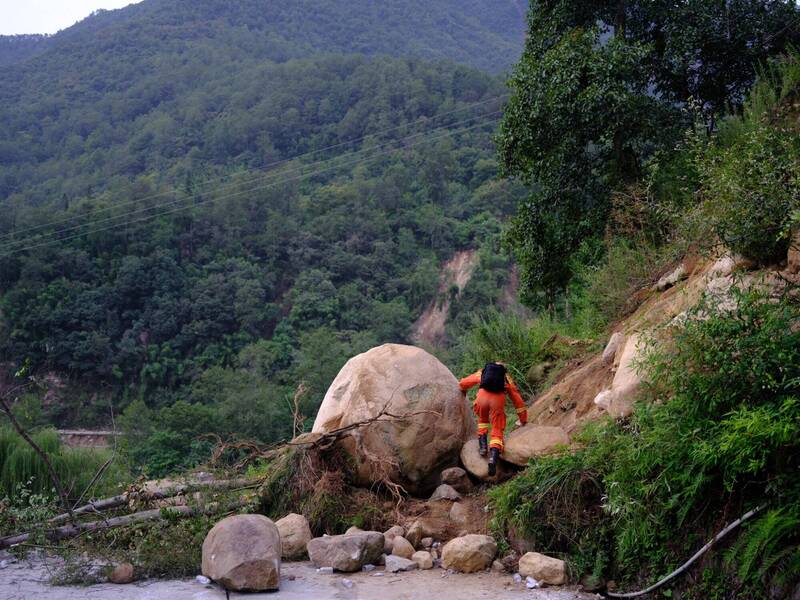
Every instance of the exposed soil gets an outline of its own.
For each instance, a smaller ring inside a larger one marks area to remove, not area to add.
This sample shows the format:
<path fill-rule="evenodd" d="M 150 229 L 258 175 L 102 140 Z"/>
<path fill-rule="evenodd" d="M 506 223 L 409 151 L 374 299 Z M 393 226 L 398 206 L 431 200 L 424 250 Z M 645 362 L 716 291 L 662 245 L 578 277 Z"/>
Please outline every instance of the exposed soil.
<path fill-rule="evenodd" d="M 336 574 L 320 574 L 308 563 L 285 563 L 282 568 L 281 588 L 279 592 L 266 594 L 248 594 L 230 593 L 230 598 L 300 600 L 352 600 L 388 598 L 395 600 L 412 600 L 430 598 L 441 600 L 465 600 L 491 598 L 525 598 L 531 600 L 588 600 L 600 597 L 564 588 L 527 590 L 524 583 L 515 583 L 509 574 L 482 573 L 476 574 L 452 574 L 441 569 L 395 574 L 383 573 L 382 567 L 372 573 Z M 102 584 L 80 587 L 48 585 L 49 574 L 45 563 L 39 559 L 8 564 L 0 570 L 0 598 L 7 600 L 47 600 L 83 600 L 89 598 L 116 600 L 225 600 L 225 591 L 213 584 L 204 585 L 194 579 L 174 580 L 148 580 L 126 585 Z"/>

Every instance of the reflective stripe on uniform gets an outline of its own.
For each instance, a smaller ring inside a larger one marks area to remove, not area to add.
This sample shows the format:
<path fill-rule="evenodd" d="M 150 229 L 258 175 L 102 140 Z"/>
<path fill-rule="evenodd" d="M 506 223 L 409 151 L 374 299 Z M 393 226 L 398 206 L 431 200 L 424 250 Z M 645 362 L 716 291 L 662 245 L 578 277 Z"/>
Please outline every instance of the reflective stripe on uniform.
<path fill-rule="evenodd" d="M 493 438 L 490 440 L 490 444 L 496 444 L 503 448 L 504 445 L 503 440 L 499 438 Z"/>
<path fill-rule="evenodd" d="M 521 408 L 517 408 L 516 411 L 517 414 L 522 414 L 520 413 L 525 412 L 527 411 L 527 407 L 523 407 Z"/>
<path fill-rule="evenodd" d="M 478 428 L 481 429 L 485 429 L 489 428 L 490 424 L 491 423 L 480 423 L 479 421 L 478 426 Z"/>

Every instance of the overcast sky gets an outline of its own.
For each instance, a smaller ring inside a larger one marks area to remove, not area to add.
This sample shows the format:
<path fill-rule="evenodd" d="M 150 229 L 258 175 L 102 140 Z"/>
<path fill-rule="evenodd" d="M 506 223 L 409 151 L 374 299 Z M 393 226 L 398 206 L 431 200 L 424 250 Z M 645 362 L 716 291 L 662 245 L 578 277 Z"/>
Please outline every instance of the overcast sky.
<path fill-rule="evenodd" d="M 54 33 L 69 26 L 86 17 L 96 9 L 114 9 L 136 3 L 140 0 L 0 0 L 0 35 L 5 35 L 31 33 Z"/>

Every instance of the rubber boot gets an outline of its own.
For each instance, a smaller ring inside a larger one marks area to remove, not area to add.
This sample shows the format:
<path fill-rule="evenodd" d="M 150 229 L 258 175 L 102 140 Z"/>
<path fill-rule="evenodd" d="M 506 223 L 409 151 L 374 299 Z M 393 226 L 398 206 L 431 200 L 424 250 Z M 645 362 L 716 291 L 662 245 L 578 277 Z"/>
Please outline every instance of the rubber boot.
<path fill-rule="evenodd" d="M 500 450 L 494 447 L 489 450 L 488 472 L 489 476 L 495 476 L 497 464 L 499 460 Z"/>
<path fill-rule="evenodd" d="M 478 436 L 479 446 L 479 455 L 483 457 L 487 456 L 487 434 L 482 434 Z"/>

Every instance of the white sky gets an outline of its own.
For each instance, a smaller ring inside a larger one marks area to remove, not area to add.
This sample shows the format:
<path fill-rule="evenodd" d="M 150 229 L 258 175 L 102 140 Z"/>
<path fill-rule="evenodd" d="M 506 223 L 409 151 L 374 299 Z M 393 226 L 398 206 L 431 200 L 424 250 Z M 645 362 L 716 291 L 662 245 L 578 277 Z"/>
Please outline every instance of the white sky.
<path fill-rule="evenodd" d="M 68 27 L 87 16 L 97 9 L 114 9 L 137 3 L 141 0 L 0 0 L 0 35 L 6 35 L 32 33 L 53 33 Z"/>

